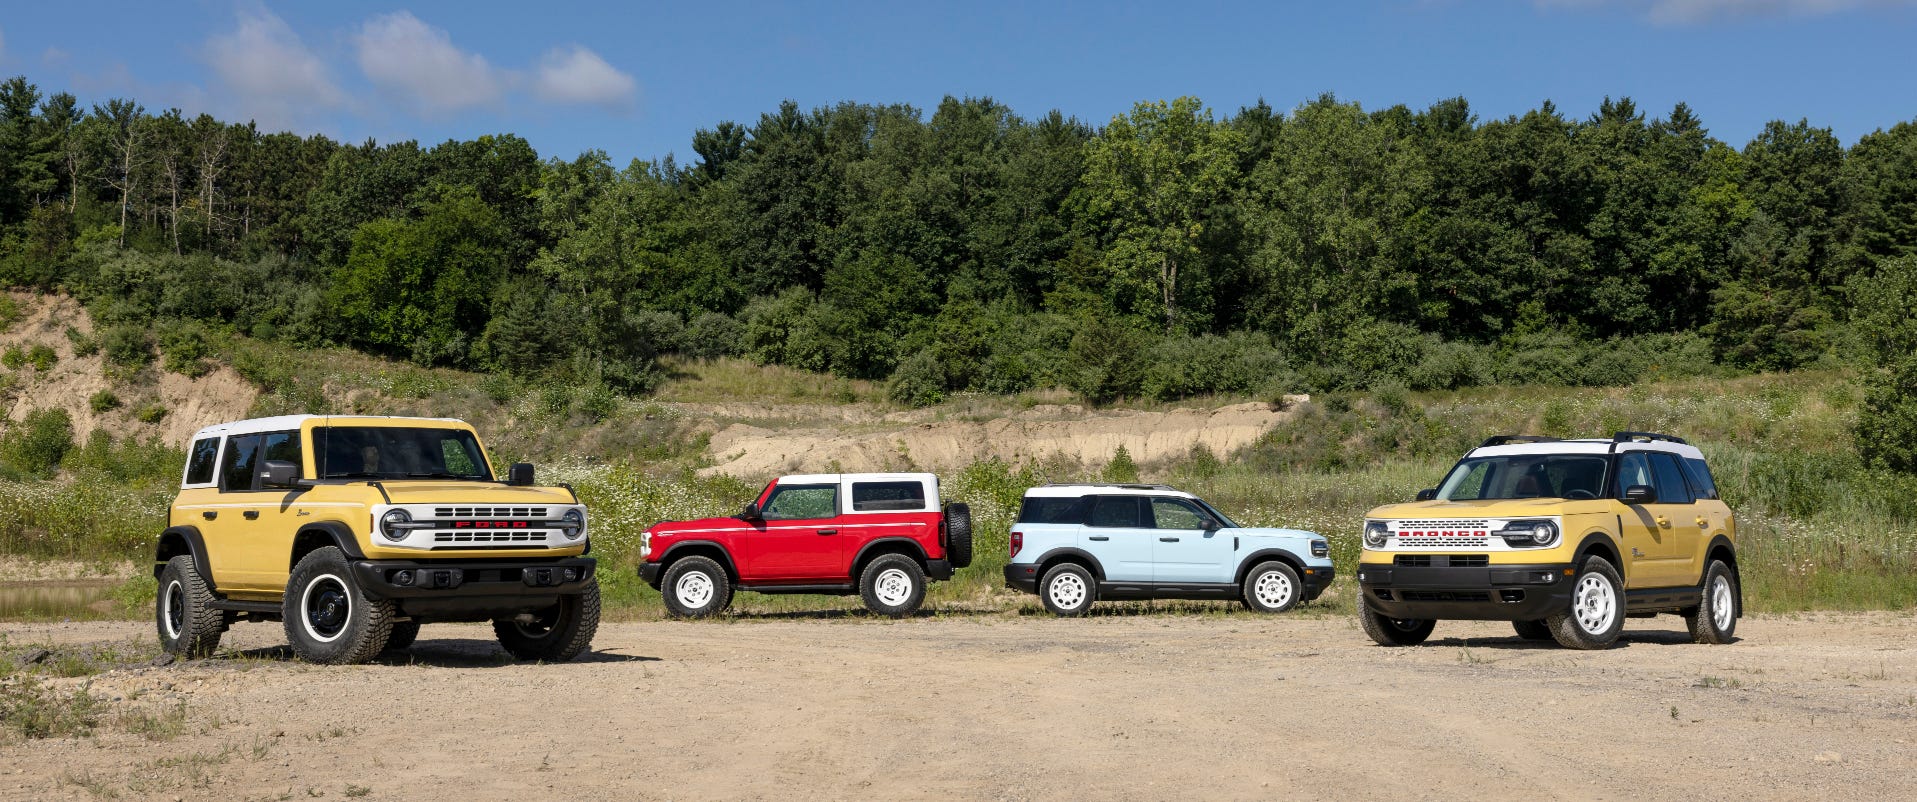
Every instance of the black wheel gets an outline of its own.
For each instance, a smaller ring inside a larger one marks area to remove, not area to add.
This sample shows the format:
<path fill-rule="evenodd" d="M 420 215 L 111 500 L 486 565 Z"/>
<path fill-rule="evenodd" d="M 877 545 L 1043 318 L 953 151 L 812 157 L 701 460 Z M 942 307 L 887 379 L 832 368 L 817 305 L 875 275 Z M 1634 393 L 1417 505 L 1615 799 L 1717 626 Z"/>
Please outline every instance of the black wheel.
<path fill-rule="evenodd" d="M 1518 637 L 1526 640 L 1539 641 L 1549 641 L 1554 639 L 1550 628 L 1544 620 L 1521 620 L 1511 622 Z"/>
<path fill-rule="evenodd" d="M 1694 641 L 1701 644 L 1725 644 L 1733 641 L 1737 620 L 1742 611 L 1738 609 L 1737 576 L 1724 561 L 1713 560 L 1705 572 L 1700 606 L 1684 611 L 1683 615 Z"/>
<path fill-rule="evenodd" d="M 727 574 L 717 562 L 705 556 L 692 556 L 677 560 L 666 570 L 661 585 L 665 605 L 670 615 L 683 618 L 703 618 L 725 611 L 731 599 L 732 591 Z"/>
<path fill-rule="evenodd" d="M 215 599 L 204 578 L 200 576 L 190 556 L 183 555 L 170 558 L 159 577 L 156 604 L 156 627 L 162 648 L 172 654 L 193 658 L 211 655 L 217 649 L 225 626 L 222 612 L 212 607 Z"/>
<path fill-rule="evenodd" d="M 1371 610 L 1361 601 L 1359 605 L 1359 613 L 1362 630 L 1377 643 L 1384 646 L 1414 646 L 1426 641 L 1435 628 L 1436 621 L 1428 619 L 1396 619 Z"/>
<path fill-rule="evenodd" d="M 384 650 L 389 651 L 403 650 L 409 647 L 415 642 L 421 626 L 419 622 L 410 620 L 393 622 Z"/>
<path fill-rule="evenodd" d="M 359 591 L 340 549 L 328 546 L 311 552 L 301 559 L 291 573 L 282 603 L 283 625 L 294 652 L 303 661 L 324 664 L 347 664 L 365 662 L 379 653 L 386 645 L 392 629 L 393 603 L 389 600 L 372 600 Z"/>
<path fill-rule="evenodd" d="M 531 622 L 515 619 L 493 621 L 493 630 L 502 647 L 518 659 L 563 663 L 589 650 L 599 622 L 601 603 L 597 582 L 594 578 L 588 580 L 582 593 L 561 597 L 558 604 L 533 616 Z"/>
<path fill-rule="evenodd" d="M 957 502 L 946 504 L 944 515 L 947 535 L 947 541 L 945 545 L 947 557 L 954 569 L 962 569 L 972 564 L 974 555 L 974 543 L 971 518 L 968 504 Z"/>
<path fill-rule="evenodd" d="M 922 604 L 926 590 L 925 572 L 915 560 L 900 554 L 887 554 L 876 558 L 866 565 L 860 577 L 860 594 L 865 607 L 871 612 L 893 618 L 905 617 L 917 611 Z"/>
<path fill-rule="evenodd" d="M 1563 647 L 1584 650 L 1606 649 L 1614 643 L 1622 631 L 1624 618 L 1622 583 L 1614 567 L 1601 557 L 1592 556 L 1586 559 L 1573 580 L 1572 601 L 1568 608 L 1547 618 L 1546 622 L 1555 640 Z"/>
<path fill-rule="evenodd" d="M 1246 575 L 1240 595 L 1246 607 L 1255 612 L 1268 613 L 1280 613 L 1291 609 L 1299 603 L 1302 597 L 1302 587 L 1296 571 L 1286 563 L 1274 561 L 1258 564 Z"/>
<path fill-rule="evenodd" d="M 1046 572 L 1038 588 L 1041 600 L 1046 609 L 1058 616 L 1067 617 L 1085 616 L 1096 600 L 1097 589 L 1095 579 L 1089 570 L 1077 563 L 1061 563 Z"/>

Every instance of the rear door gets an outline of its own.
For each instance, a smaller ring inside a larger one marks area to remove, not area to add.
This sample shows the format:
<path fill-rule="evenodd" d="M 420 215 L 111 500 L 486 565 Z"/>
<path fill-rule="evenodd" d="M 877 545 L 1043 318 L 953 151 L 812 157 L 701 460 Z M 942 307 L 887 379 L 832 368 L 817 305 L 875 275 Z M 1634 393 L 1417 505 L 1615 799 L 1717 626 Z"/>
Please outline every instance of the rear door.
<path fill-rule="evenodd" d="M 839 484 L 781 484 L 774 487 L 761 508 L 762 520 L 754 522 L 757 528 L 740 536 L 745 558 L 738 567 L 743 579 L 800 584 L 818 582 L 843 582 L 846 578 L 841 571 L 846 542 L 842 536 L 838 511 Z"/>
<path fill-rule="evenodd" d="M 1690 485 L 1679 457 L 1672 453 L 1656 452 L 1650 455 L 1659 501 L 1660 526 L 1669 533 L 1670 551 L 1663 584 L 1671 586 L 1699 583 L 1702 568 L 1695 563 L 1696 556 L 1702 551 L 1701 534 L 1708 521 L 1701 520 Z"/>
<path fill-rule="evenodd" d="M 1080 547 L 1095 557 L 1102 565 L 1108 582 L 1149 582 L 1153 580 L 1153 547 L 1157 533 L 1148 524 L 1144 499 L 1133 496 L 1096 496 L 1091 504 L 1080 537 Z"/>
<path fill-rule="evenodd" d="M 1205 527 L 1208 516 L 1191 503 L 1180 498 L 1152 497 L 1147 501 L 1155 529 L 1154 556 L 1154 581 L 1161 583 L 1225 583 L 1233 580 L 1233 537 Z"/>

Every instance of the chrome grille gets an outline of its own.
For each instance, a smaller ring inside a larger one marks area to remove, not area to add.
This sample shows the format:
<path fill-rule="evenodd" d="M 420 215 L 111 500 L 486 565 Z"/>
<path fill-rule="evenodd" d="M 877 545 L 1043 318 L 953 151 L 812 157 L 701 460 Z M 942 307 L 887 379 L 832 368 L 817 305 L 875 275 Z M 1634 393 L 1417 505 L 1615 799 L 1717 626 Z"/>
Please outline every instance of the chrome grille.
<path fill-rule="evenodd" d="M 545 518 L 549 510 L 545 507 L 502 507 L 477 506 L 473 507 L 435 507 L 435 517 L 448 518 L 454 517 L 493 518 Z"/>

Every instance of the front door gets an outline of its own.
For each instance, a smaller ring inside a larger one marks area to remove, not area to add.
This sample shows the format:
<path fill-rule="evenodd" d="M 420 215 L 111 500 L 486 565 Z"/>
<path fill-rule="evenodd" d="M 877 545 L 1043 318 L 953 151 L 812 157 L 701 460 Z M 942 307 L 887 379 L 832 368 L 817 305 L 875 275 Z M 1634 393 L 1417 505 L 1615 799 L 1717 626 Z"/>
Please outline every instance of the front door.
<path fill-rule="evenodd" d="M 266 461 L 287 461 L 299 467 L 296 478 L 304 472 L 299 432 L 295 430 L 262 434 L 261 449 L 254 471 L 257 490 L 251 496 L 254 506 L 242 510 L 242 519 L 245 523 L 247 548 L 242 552 L 243 570 L 248 584 L 262 590 L 283 589 L 288 579 L 293 542 L 298 528 L 311 519 L 297 508 L 297 502 L 304 491 L 294 488 L 268 488 L 258 484 Z M 249 520 L 244 517 L 249 514 L 256 516 Z"/>
<path fill-rule="evenodd" d="M 1160 583 L 1227 583 L 1233 580 L 1234 566 L 1230 563 L 1234 550 L 1231 536 L 1206 526 L 1209 517 L 1189 502 L 1176 498 L 1150 498 L 1149 503 L 1155 528 L 1154 557 L 1155 566 L 1154 581 Z"/>
<path fill-rule="evenodd" d="M 740 538 L 745 554 L 739 567 L 742 579 L 799 584 L 846 581 L 842 568 L 845 539 L 838 513 L 838 484 L 776 485 L 765 501 L 760 512 L 762 520 L 751 522 L 756 526 Z"/>
<path fill-rule="evenodd" d="M 258 558 L 250 550 L 259 515 L 254 485 L 261 435 L 251 434 L 226 437 L 219 464 L 216 500 L 204 506 L 202 520 L 197 522 L 207 546 L 209 566 L 214 573 L 216 585 L 224 591 L 259 590 L 250 571 Z"/>
<path fill-rule="evenodd" d="M 1622 501 L 1625 489 L 1635 486 L 1658 487 L 1650 452 L 1632 451 L 1618 456 L 1618 479 L 1616 489 L 1622 511 L 1620 518 L 1622 545 L 1626 552 L 1625 584 L 1628 589 L 1670 587 L 1676 558 L 1673 507 L 1680 513 L 1687 505 L 1666 505 L 1660 491 L 1658 502 L 1646 504 L 1633 504 Z"/>
<path fill-rule="evenodd" d="M 1080 547 L 1095 557 L 1103 567 L 1106 580 L 1114 582 L 1149 582 L 1153 580 L 1153 544 L 1158 533 L 1147 524 L 1143 498 L 1131 496 L 1099 496 L 1093 500 L 1080 535 Z"/>

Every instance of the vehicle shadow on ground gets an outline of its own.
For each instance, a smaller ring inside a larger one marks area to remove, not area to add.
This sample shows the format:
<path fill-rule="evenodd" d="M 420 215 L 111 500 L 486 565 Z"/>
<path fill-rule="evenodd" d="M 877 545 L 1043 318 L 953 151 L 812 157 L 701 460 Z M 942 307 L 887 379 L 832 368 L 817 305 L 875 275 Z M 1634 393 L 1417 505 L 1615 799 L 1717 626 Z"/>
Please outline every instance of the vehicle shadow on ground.
<path fill-rule="evenodd" d="M 1495 650 L 1537 650 L 1560 651 L 1564 648 L 1552 640 L 1528 640 L 1514 636 L 1465 638 L 1458 637 L 1434 638 L 1425 642 L 1424 646 L 1462 646 Z M 1610 648 L 1618 649 L 1636 646 L 1666 646 L 1693 645 L 1694 641 L 1687 631 L 1625 631 Z M 1741 642 L 1741 638 L 1732 637 L 1731 643 Z"/>
<path fill-rule="evenodd" d="M 446 668 L 487 668 L 529 664 L 536 661 L 518 660 L 495 644 L 484 641 L 457 639 L 418 640 L 406 649 L 384 651 L 368 663 L 373 665 L 396 666 L 420 666 Z M 294 663 L 299 662 L 290 646 L 281 645 L 222 653 L 207 659 L 208 663 L 252 661 Z M 645 656 L 618 654 L 601 651 L 590 651 L 567 662 L 589 663 L 657 662 L 663 658 Z"/>
<path fill-rule="evenodd" d="M 870 620 L 875 621 L 943 618 L 1003 617 L 1006 613 L 1000 610 L 954 609 L 928 610 L 922 609 L 900 619 L 893 619 L 861 609 L 827 609 L 821 610 L 787 611 L 756 611 L 732 612 L 720 620 Z"/>

